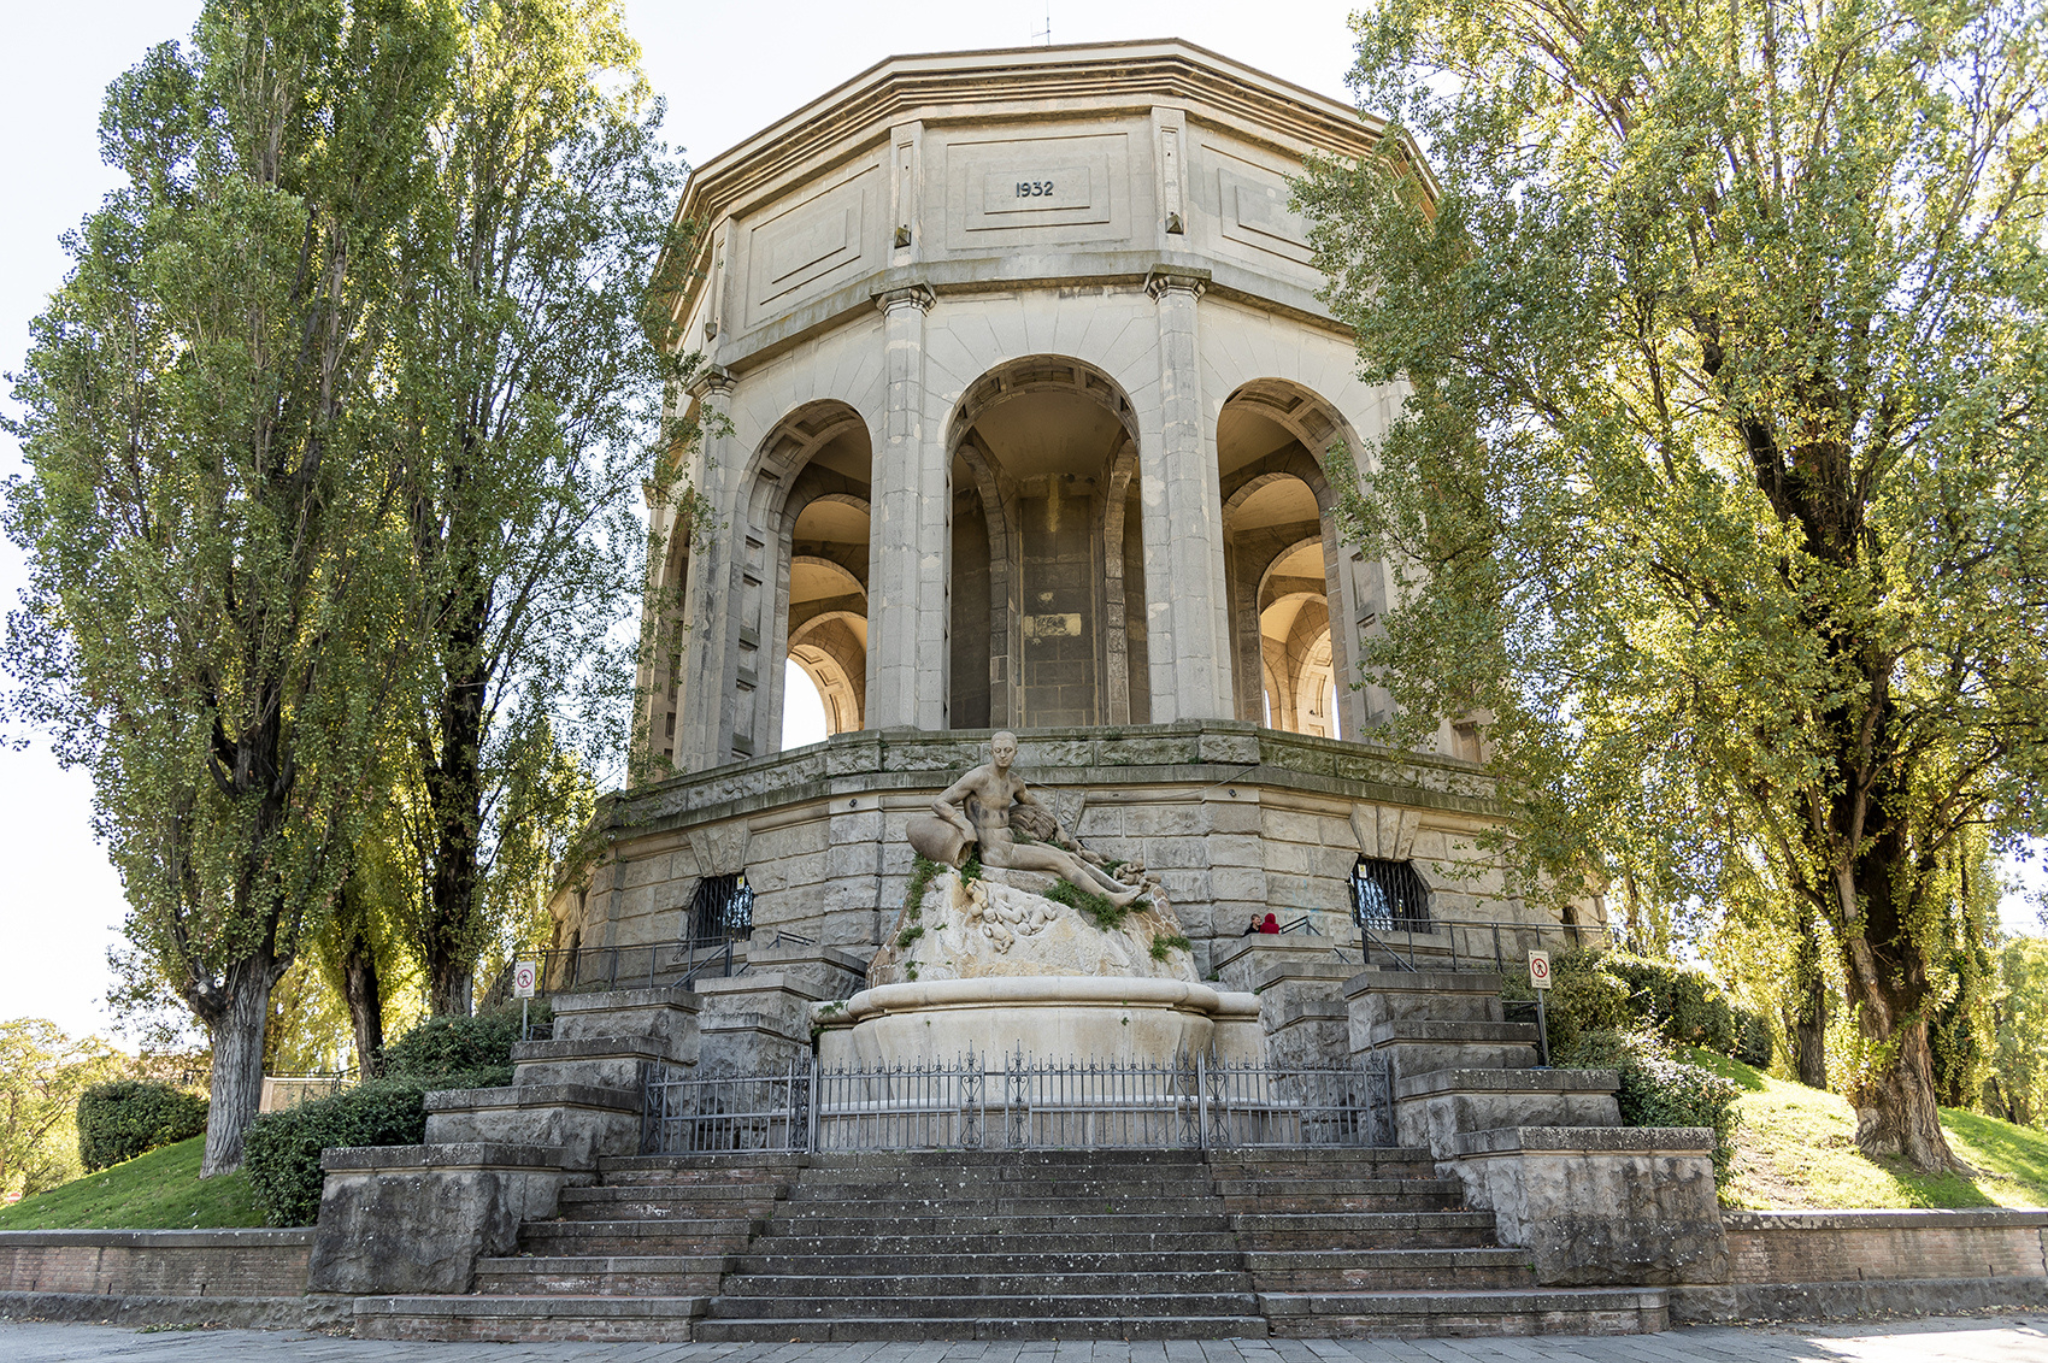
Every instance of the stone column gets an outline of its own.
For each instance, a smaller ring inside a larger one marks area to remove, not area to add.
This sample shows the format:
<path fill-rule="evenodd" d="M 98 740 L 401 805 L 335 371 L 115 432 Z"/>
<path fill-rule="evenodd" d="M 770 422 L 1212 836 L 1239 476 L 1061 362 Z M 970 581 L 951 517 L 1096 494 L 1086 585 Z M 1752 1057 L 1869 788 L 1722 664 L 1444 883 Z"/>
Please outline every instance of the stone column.
<path fill-rule="evenodd" d="M 947 728 L 950 500 L 943 442 L 927 429 L 924 376 L 924 327 L 935 297 L 927 287 L 915 285 L 880 293 L 876 301 L 883 312 L 887 398 L 882 434 L 873 462 L 866 728 L 905 726 L 939 731 Z"/>
<path fill-rule="evenodd" d="M 1153 723 L 1233 717 L 1220 483 L 1213 441 L 1205 427 L 1200 391 L 1197 301 L 1207 284 L 1208 272 L 1161 265 L 1153 269 L 1146 284 L 1158 308 L 1162 437 L 1155 448 L 1140 449 L 1140 467 Z"/>
<path fill-rule="evenodd" d="M 695 487 L 712 515 L 732 523 L 702 535 L 694 551 L 686 588 L 682 697 L 674 760 L 679 771 L 698 772 L 731 760 L 729 744 L 738 618 L 736 587 L 739 564 L 736 557 L 745 507 L 737 506 L 730 482 L 739 477 L 728 431 L 733 379 L 724 370 L 712 368 L 690 390 L 700 403 L 701 453 L 692 470 Z"/>

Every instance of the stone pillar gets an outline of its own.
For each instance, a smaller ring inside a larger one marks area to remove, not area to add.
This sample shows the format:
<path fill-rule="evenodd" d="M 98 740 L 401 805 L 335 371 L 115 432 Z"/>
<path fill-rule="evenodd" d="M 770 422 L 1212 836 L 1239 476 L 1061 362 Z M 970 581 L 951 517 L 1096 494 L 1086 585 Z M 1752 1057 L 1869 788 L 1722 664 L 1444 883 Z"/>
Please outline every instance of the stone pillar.
<path fill-rule="evenodd" d="M 729 747 L 739 613 L 736 596 L 744 507 L 739 505 L 731 482 L 740 476 L 730 431 L 729 409 L 734 380 L 722 369 L 714 368 L 701 377 L 690 391 L 700 402 L 701 454 L 692 472 L 695 488 L 712 516 L 732 524 L 712 527 L 699 538 L 686 584 L 681 711 L 673 761 L 679 771 L 698 772 L 732 760 Z"/>
<path fill-rule="evenodd" d="M 1197 301 L 1209 278 L 1206 272 L 1158 265 L 1146 282 L 1158 308 L 1162 435 L 1156 447 L 1139 451 L 1153 723 L 1232 717 L 1231 670 L 1219 475 L 1212 440 L 1205 426 L 1200 390 Z"/>
<path fill-rule="evenodd" d="M 928 287 L 915 285 L 887 291 L 875 300 L 883 312 L 887 400 L 881 439 L 873 459 L 866 728 L 909 726 L 930 730 L 947 729 L 950 524 L 949 475 L 939 434 L 926 428 L 924 320 L 935 299 Z"/>

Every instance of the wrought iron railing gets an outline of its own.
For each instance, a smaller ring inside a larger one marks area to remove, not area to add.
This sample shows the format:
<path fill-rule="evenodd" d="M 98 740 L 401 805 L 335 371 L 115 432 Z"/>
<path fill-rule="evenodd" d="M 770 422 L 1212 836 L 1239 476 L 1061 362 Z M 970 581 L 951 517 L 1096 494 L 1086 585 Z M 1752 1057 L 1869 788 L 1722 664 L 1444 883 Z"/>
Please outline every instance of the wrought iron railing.
<path fill-rule="evenodd" d="M 926 1149 L 1365 1147 L 1394 1144 L 1390 1072 L 1383 1058 L 1364 1057 L 1351 1066 L 1289 1067 L 1214 1060 L 1206 1056 L 1163 1062 L 1046 1062 L 1013 1055 L 992 1064 L 972 1054 L 955 1060 L 886 1068 L 818 1067 L 814 1061 L 793 1061 L 780 1073 L 700 1077 L 673 1067 L 653 1066 L 647 1083 L 643 1148 L 647 1154 L 689 1154 L 722 1151 L 838 1151 Z"/>
<path fill-rule="evenodd" d="M 624 946 L 547 949 L 539 953 L 536 980 L 536 998 L 591 989 L 650 988 L 660 985 L 686 985 L 700 978 L 727 977 L 745 973 L 744 944 L 722 936 L 717 938 Z"/>

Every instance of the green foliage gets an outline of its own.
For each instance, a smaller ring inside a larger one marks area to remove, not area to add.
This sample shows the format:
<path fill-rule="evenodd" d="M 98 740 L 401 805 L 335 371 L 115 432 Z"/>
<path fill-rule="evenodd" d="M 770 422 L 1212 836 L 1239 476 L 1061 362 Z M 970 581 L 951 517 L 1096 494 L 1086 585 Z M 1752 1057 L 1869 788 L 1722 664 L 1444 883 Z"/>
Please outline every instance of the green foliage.
<path fill-rule="evenodd" d="M 510 1052 L 521 1031 L 516 1011 L 468 1018 L 445 1016 L 428 1018 L 387 1047 L 385 1077 L 260 1118 L 248 1133 L 246 1165 L 254 1197 L 268 1224 L 278 1226 L 310 1225 L 317 1217 L 322 1178 L 319 1161 L 322 1149 L 344 1146 L 418 1144 L 425 1138 L 424 1094 L 436 1090 L 503 1086 L 511 1080 Z"/>
<path fill-rule="evenodd" d="M 96 1037 L 75 1041 L 48 1020 L 25 1018 L 0 1023 L 0 1193 L 31 1195 L 75 1177 L 81 1170 L 76 1116 L 82 1095 L 128 1071 L 128 1059 Z"/>
<path fill-rule="evenodd" d="M 1150 954 L 1154 960 L 1164 961 L 1172 950 L 1191 951 L 1192 941 L 1183 934 L 1162 934 L 1154 937 L 1150 944 Z"/>
<path fill-rule="evenodd" d="M 205 1130 L 208 1108 L 207 1099 L 166 1083 L 142 1080 L 119 1080 L 87 1088 L 78 1101 L 77 1120 L 80 1159 L 87 1171 L 96 1171 L 134 1158 L 156 1148 L 191 1138 Z"/>
<path fill-rule="evenodd" d="M 1774 1038 L 1769 1019 L 1763 1014 L 1754 1010 L 1738 1007 L 1733 1010 L 1736 1037 L 1734 1046 L 1729 1053 L 1733 1058 L 1757 1070 L 1768 1070 L 1774 1055 Z"/>
<path fill-rule="evenodd" d="M 1946 1166 L 1922 1024 L 1943 998 L 1943 850 L 1972 828 L 2003 838 L 2048 833 L 2048 808 L 2033 796 L 2048 773 L 2048 448 L 2037 415 L 2048 402 L 2048 273 L 2038 268 L 2048 151 L 2032 106 L 2048 78 L 2048 10 L 1950 0 L 1875 0 L 1792 17 L 1781 5 L 1659 0 L 1582 15 L 1541 6 L 1475 7 L 1450 0 L 1379 0 L 1355 18 L 1360 103 L 1393 122 L 1377 156 L 1316 167 L 1298 189 L 1333 313 L 1354 330 L 1366 381 L 1405 384 L 1403 413 L 1360 457 L 1372 479 L 1345 497 L 1345 531 L 1400 579 L 1361 660 L 1398 701 L 1397 745 L 1449 715 L 1484 713 L 1508 825 L 1497 838 L 1518 893 L 1559 898 L 1607 885 L 1645 903 L 1719 905 L 1761 866 L 1773 891 L 1826 923 L 1853 1003 L 1885 1062 L 1858 1091 L 1868 1148 Z"/>
<path fill-rule="evenodd" d="M 197 1137 L 154 1150 L 130 1161 L 64 1183 L 0 1209 L 0 1230 L 103 1229 L 168 1230 L 252 1227 L 263 1225 L 263 1216 L 254 1201 L 246 1172 L 200 1178 L 203 1141 Z"/>
<path fill-rule="evenodd" d="M 1054 882 L 1045 897 L 1082 912 L 1102 931 L 1109 932 L 1119 930 L 1131 911 L 1143 907 L 1142 901 L 1135 901 L 1130 905 L 1118 906 L 1104 896 L 1079 887 L 1063 878 Z"/>
<path fill-rule="evenodd" d="M 1992 1002 L 1995 1045 L 1985 1089 L 1985 1106 L 1995 1115 L 2025 1127 L 2048 1124 L 2048 938 L 2022 937 L 2005 942 L 1997 957 L 1997 989 Z"/>
<path fill-rule="evenodd" d="M 1569 952 L 1553 957 L 1552 985 L 1545 1003 L 1548 1041 L 1552 1059 L 1571 1050 L 1586 1033 L 1620 1030 L 1634 1024 L 1638 1020 L 1630 1005 L 1630 990 L 1620 978 L 1599 968 L 1600 956 L 1590 952 Z"/>
<path fill-rule="evenodd" d="M 911 874 L 906 883 L 903 905 L 903 911 L 907 918 L 913 921 L 921 917 L 922 904 L 932 880 L 947 868 L 920 855 L 915 855 Z"/>
<path fill-rule="evenodd" d="M 440 1016 L 427 1018 L 388 1046 L 384 1053 L 386 1074 L 396 1078 L 436 1079 L 460 1072 L 509 1067 L 512 1047 L 520 1038 L 522 1022 L 520 1013 L 515 1009 L 472 1017 Z"/>
<path fill-rule="evenodd" d="M 1651 1022 L 1666 1039 L 1676 1044 L 1701 1046 L 1722 1054 L 1732 1054 L 1736 1039 L 1733 1012 L 1719 988 L 1703 969 L 1617 952 L 1604 954 L 1598 967 L 1622 980 L 1629 988 L 1631 1009 L 1638 1017 Z"/>
<path fill-rule="evenodd" d="M 896 946 L 899 951 L 907 950 L 919 939 L 924 935 L 924 928 L 920 925 L 913 924 L 904 928 L 898 935 L 896 939 Z"/>
<path fill-rule="evenodd" d="M 971 883 L 982 880 L 984 875 L 983 864 L 977 854 L 971 854 L 959 870 L 963 882 Z"/>
<path fill-rule="evenodd" d="M 1616 1095 L 1624 1124 L 1633 1127 L 1706 1127 L 1715 1133 L 1714 1167 L 1718 1186 L 1727 1188 L 1739 1118 L 1737 1103 L 1742 1088 L 1708 1068 L 1677 1057 L 1667 1042 L 1653 1033 L 1639 1030 L 1587 1032 L 1564 1055 L 1553 1054 L 1553 1063 L 1562 1067 L 1618 1070 L 1622 1086 Z"/>

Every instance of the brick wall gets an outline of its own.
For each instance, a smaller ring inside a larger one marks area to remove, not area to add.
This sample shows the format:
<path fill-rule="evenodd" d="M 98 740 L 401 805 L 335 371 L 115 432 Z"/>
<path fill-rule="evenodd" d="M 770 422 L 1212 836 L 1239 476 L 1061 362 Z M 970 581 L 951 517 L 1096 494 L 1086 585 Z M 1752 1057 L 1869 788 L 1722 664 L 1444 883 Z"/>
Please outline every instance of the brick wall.
<path fill-rule="evenodd" d="M 295 1297 L 305 1293 L 312 1229 L 281 1230 L 257 1229 L 189 1231 L 48 1231 L 0 1232 L 0 1292 L 85 1294 L 99 1296 L 222 1298 Z"/>
<path fill-rule="evenodd" d="M 2017 1277 L 2048 1278 L 2048 1212 L 1976 1209 L 1947 1211 L 1724 1212 L 1735 1284 L 1765 1284 Z"/>

